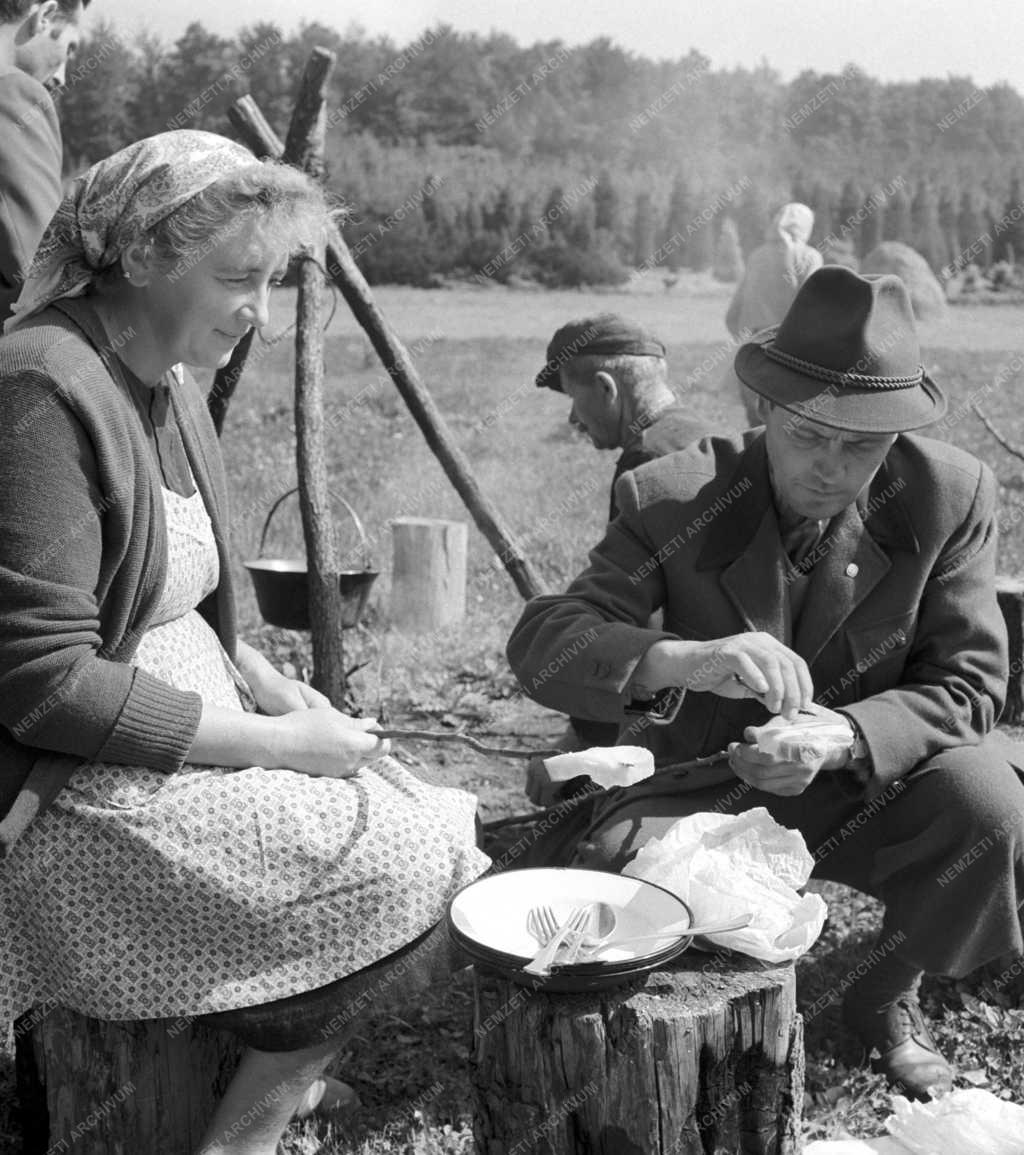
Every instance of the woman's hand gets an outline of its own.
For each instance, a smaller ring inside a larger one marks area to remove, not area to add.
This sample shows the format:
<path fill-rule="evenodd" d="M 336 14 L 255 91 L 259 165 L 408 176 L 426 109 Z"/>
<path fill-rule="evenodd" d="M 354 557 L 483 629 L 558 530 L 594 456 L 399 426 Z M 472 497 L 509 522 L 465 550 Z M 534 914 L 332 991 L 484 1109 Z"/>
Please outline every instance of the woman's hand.
<path fill-rule="evenodd" d="M 260 684 L 259 691 L 249 683 L 260 711 L 266 715 L 276 716 L 302 710 L 331 708 L 330 699 L 303 681 L 287 677 L 274 670 L 271 676 L 266 677 Z"/>
<path fill-rule="evenodd" d="M 327 697 L 304 682 L 287 677 L 281 673 L 260 653 L 244 642 L 239 642 L 237 648 L 236 663 L 251 691 L 261 713 L 272 716 L 278 716 L 299 710 L 330 707 L 331 703 Z"/>
<path fill-rule="evenodd" d="M 274 760 L 278 768 L 289 769 L 315 776 L 343 778 L 353 776 L 361 767 L 390 752 L 390 741 L 379 739 L 366 731 L 379 727 L 377 720 L 371 718 L 359 719 L 348 716 L 330 707 L 310 706 L 296 709 L 275 719 L 275 746 L 278 756 Z"/>

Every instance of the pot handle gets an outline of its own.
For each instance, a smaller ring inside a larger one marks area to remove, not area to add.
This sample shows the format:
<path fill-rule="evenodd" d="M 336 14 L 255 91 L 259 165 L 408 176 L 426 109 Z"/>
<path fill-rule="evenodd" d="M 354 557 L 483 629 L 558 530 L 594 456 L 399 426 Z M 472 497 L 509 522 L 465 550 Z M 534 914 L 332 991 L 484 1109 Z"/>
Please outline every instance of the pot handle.
<path fill-rule="evenodd" d="M 369 571 L 372 567 L 367 537 L 361 520 L 349 502 L 342 496 L 333 490 L 329 490 L 330 495 L 344 506 L 352 520 L 359 535 L 363 556 L 363 569 Z M 258 556 L 262 558 L 267 536 L 273 516 L 284 501 L 293 495 L 298 493 L 298 485 L 288 490 L 274 502 L 267 515 L 262 529 L 258 552 Z"/>

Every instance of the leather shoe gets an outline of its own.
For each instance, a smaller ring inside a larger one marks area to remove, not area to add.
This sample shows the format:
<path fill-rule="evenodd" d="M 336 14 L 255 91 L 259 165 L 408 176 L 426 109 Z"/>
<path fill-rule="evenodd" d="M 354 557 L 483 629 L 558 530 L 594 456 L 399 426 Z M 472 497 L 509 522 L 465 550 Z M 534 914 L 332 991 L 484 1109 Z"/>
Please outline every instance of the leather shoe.
<path fill-rule="evenodd" d="M 886 1004 L 874 1005 L 862 997 L 858 999 L 855 987 L 844 999 L 843 1016 L 847 1026 L 860 1038 L 871 1058 L 872 1069 L 884 1075 L 895 1088 L 910 1098 L 924 1100 L 932 1097 L 932 1092 L 945 1092 L 952 1088 L 954 1072 L 940 1052 L 929 1030 L 915 992 L 905 992 Z"/>

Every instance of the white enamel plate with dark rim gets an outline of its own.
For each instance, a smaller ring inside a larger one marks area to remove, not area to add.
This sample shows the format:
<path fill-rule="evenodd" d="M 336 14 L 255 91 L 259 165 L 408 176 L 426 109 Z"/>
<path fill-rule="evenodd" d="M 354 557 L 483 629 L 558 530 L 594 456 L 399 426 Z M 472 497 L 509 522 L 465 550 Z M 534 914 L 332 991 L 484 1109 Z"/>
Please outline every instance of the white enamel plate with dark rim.
<path fill-rule="evenodd" d="M 553 990 L 576 991 L 598 989 L 627 982 L 669 961 L 689 946 L 692 937 L 676 931 L 642 944 L 616 946 L 616 942 L 659 933 L 663 927 L 694 922 L 688 904 L 667 890 L 646 881 L 606 872 L 568 868 L 537 868 L 494 874 L 477 880 L 457 893 L 448 905 L 447 924 L 451 939 L 475 961 L 521 983 Z M 522 969 L 541 947 L 526 927 L 529 911 L 542 903 L 550 906 L 561 923 L 576 906 L 605 902 L 616 912 L 614 935 L 585 960 L 571 965 L 555 964 L 547 978 L 525 973 Z"/>

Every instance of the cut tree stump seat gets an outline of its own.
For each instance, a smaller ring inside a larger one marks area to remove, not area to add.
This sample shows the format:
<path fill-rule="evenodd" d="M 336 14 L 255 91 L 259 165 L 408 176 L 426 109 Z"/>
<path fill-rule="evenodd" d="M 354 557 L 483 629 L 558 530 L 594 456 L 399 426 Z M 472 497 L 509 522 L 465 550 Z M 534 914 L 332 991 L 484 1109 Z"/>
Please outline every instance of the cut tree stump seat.
<path fill-rule="evenodd" d="M 58 1007 L 25 1016 L 18 1024 L 16 1063 L 25 1155 L 56 1155 L 67 1151 L 79 1155 L 193 1155 L 217 1104 L 236 1069 L 242 1048 L 234 1036 L 185 1019 L 108 1022 L 91 1019 L 65 1008 Z"/>
<path fill-rule="evenodd" d="M 804 1068 L 802 1020 L 796 1010 L 794 965 L 766 966 L 750 958 L 690 951 L 669 967 L 623 987 L 587 994 L 547 994 L 478 971 L 473 1071 L 475 1134 L 479 1155 L 747 1155 L 788 1155 L 799 1150 Z"/>

